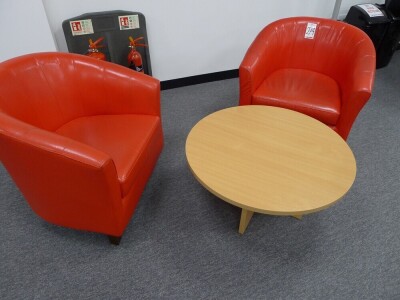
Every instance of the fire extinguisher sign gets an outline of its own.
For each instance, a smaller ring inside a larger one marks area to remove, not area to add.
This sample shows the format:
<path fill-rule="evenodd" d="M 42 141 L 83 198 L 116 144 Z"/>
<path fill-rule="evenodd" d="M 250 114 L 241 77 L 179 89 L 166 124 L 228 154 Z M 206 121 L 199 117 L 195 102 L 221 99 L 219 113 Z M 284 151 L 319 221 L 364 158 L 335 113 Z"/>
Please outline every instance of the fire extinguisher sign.
<path fill-rule="evenodd" d="M 126 30 L 140 28 L 139 21 L 139 16 L 137 15 L 127 15 L 125 16 L 118 16 L 119 22 L 120 30 Z"/>
<path fill-rule="evenodd" d="M 80 20 L 70 21 L 70 25 L 73 37 L 74 36 L 79 35 L 83 35 L 90 34 L 94 33 L 93 29 L 92 20 L 90 19 L 86 19 L 88 20 Z"/>

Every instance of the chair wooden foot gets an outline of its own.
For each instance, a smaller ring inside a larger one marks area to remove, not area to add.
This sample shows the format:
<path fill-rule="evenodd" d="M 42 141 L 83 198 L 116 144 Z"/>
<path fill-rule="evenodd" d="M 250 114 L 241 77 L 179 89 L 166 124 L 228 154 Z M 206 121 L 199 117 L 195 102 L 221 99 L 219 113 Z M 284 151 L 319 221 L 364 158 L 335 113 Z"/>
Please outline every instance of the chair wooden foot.
<path fill-rule="evenodd" d="M 120 239 L 121 241 L 122 236 L 116 236 L 108 235 L 109 240 L 111 244 L 115 245 L 119 245 L 120 243 Z"/>

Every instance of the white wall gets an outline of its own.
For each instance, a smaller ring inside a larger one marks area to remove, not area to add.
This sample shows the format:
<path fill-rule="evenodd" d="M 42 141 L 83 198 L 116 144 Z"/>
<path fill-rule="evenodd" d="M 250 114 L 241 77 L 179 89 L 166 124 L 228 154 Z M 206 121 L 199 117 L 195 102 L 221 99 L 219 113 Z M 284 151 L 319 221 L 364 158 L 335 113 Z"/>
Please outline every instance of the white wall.
<path fill-rule="evenodd" d="M 279 1 L 251 0 L 170 0 L 166 1 L 148 0 L 113 0 L 43 0 L 44 5 L 57 46 L 60 51 L 67 51 L 66 43 L 62 29 L 62 21 L 84 13 L 115 10 L 124 10 L 141 12 L 146 17 L 148 40 L 152 66 L 153 76 L 161 80 L 166 80 L 239 68 L 238 67 L 249 45 L 256 35 L 266 24 L 283 17 L 305 15 L 331 18 L 335 1 L 307 0 L 287 0 L 283 3 Z"/>
<path fill-rule="evenodd" d="M 167 1 L 145 0 L 116 0 L 112 1 L 104 0 L 0 0 L 0 35 L 2 47 L 0 49 L 0 61 L 16 56 L 32 52 L 49 51 L 68 51 L 61 25 L 63 20 L 88 12 L 115 10 L 141 11 L 146 17 L 153 75 L 161 80 L 173 79 L 237 68 L 245 52 L 257 33 L 267 24 L 282 17 L 304 15 L 324 17 L 330 18 L 334 7 L 334 0 L 329 2 L 316 0 L 286 0 L 285 4 L 262 0 L 171 0 Z M 343 0 L 343 7 L 350 6 L 348 1 Z"/>
<path fill-rule="evenodd" d="M 33 52 L 52 51 L 56 51 L 56 48 L 47 19 L 44 9 L 43 4 L 41 0 L 0 0 L 0 62 L 13 57 Z"/>

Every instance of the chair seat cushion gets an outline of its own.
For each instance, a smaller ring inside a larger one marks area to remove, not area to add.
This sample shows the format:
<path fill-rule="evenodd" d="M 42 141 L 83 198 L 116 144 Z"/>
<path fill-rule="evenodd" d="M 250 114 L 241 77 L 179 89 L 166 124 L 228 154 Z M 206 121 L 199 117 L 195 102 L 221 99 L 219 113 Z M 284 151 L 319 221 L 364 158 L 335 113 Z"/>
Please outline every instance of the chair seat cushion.
<path fill-rule="evenodd" d="M 294 110 L 303 113 L 319 120 L 328 125 L 335 125 L 339 117 L 341 104 L 339 87 L 335 80 L 323 74 L 307 70 L 299 69 L 280 69 L 274 72 L 263 81 L 253 95 L 252 104 L 277 106 Z"/>
<path fill-rule="evenodd" d="M 97 116 L 83 117 L 71 121 L 56 130 L 57 133 L 64 136 L 86 144 L 107 154 L 113 159 L 120 183 L 122 196 L 127 195 L 136 179 L 145 168 L 152 151 L 158 154 L 159 147 L 162 147 L 162 135 L 160 118 L 156 116 L 146 115 L 99 115 Z M 157 150 L 153 151 L 150 150 L 157 147 Z"/>

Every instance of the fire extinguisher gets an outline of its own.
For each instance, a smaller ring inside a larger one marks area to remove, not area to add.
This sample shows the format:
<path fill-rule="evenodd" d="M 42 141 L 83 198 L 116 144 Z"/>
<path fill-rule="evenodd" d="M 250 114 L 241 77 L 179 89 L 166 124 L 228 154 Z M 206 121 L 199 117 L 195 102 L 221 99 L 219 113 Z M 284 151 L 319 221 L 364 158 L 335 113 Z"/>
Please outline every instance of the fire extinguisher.
<path fill-rule="evenodd" d="M 139 72 L 144 73 L 143 64 L 141 54 L 137 51 L 136 47 L 140 46 L 143 47 L 147 47 L 147 45 L 145 44 L 139 44 L 136 42 L 145 38 L 141 37 L 134 39 L 130 36 L 129 37 L 129 42 L 130 40 L 129 48 L 131 49 L 128 55 L 128 58 L 129 68 Z"/>
<path fill-rule="evenodd" d="M 106 60 L 106 57 L 104 53 L 100 52 L 98 48 L 102 48 L 105 46 L 103 45 L 99 45 L 104 39 L 104 37 L 100 37 L 95 41 L 93 43 L 92 39 L 89 39 L 89 48 L 86 54 L 87 56 L 92 57 L 99 60 Z"/>

